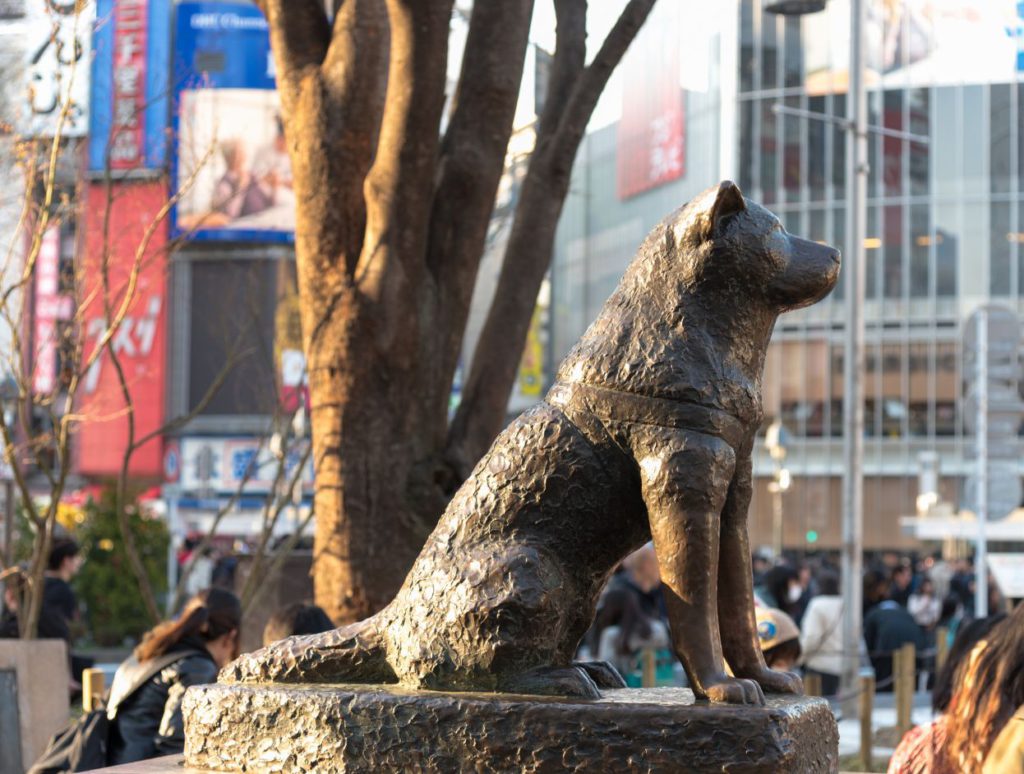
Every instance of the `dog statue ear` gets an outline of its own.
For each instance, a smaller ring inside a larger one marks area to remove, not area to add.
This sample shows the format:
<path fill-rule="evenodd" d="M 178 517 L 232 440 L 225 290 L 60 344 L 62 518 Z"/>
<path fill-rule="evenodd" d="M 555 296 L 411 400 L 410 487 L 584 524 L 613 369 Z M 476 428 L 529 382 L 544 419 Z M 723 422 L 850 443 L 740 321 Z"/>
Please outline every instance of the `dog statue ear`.
<path fill-rule="evenodd" d="M 723 218 L 746 210 L 746 205 L 742 192 L 734 182 L 726 180 L 720 183 L 715 201 L 710 212 L 710 225 L 712 230 L 716 229 Z"/>

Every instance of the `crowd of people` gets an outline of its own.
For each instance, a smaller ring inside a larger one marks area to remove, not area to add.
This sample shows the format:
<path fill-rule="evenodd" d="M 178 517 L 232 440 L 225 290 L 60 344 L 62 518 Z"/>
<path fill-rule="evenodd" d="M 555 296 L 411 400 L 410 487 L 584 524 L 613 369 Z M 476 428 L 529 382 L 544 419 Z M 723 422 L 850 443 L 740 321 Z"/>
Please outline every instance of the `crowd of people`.
<path fill-rule="evenodd" d="M 966 559 L 951 564 L 934 555 L 918 558 L 885 553 L 869 562 L 864 577 L 862 650 L 855 658 L 873 666 L 878 691 L 891 691 L 893 654 L 907 643 L 914 643 L 918 657 L 918 673 L 928 673 L 933 681 L 936 638 L 941 633 L 951 641 L 962 621 L 974 618 L 974 569 Z M 845 658 L 842 625 L 846 605 L 840 592 L 839 570 L 832 557 L 821 555 L 794 561 L 773 562 L 764 556 L 753 556 L 757 627 L 765 655 L 818 677 L 824 696 L 837 695 Z M 624 673 L 636 670 L 640 651 L 670 649 L 664 604 L 660 592 L 654 548 L 649 544 L 627 558 L 602 595 L 594 624 L 583 643 L 587 656 L 607 660 Z M 1003 603 L 992 583 L 991 609 L 999 609 Z"/>
<path fill-rule="evenodd" d="M 892 691 L 892 655 L 906 643 L 914 643 L 918 657 L 916 678 L 927 675 L 936 721 L 908 732 L 890 762 L 889 774 L 1024 774 L 1024 605 L 1007 615 L 998 587 L 990 582 L 989 617 L 975 617 L 975 570 L 969 559 L 947 562 L 936 556 L 912 557 L 886 553 L 869 562 L 863 578 L 863 639 L 857 665 L 872 665 L 879 691 Z M 845 611 L 836 564 L 827 556 L 777 563 L 757 555 L 753 559 L 758 635 L 767 664 L 777 670 L 802 670 L 805 675 L 818 675 L 824 695 L 838 695 L 844 662 L 842 623 Z M 641 650 L 671 648 L 653 547 L 648 545 L 626 559 L 600 599 L 595 623 L 584 642 L 585 656 L 607 659 L 626 675 L 637 670 Z M 948 654 L 941 670 L 934 667 L 938 636 L 947 636 Z"/>

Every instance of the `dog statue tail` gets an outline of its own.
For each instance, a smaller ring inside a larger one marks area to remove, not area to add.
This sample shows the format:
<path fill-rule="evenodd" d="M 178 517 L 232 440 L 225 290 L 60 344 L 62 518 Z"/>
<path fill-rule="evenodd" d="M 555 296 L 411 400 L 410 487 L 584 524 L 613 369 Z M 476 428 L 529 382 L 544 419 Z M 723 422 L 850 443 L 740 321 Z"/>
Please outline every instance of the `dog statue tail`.
<path fill-rule="evenodd" d="M 218 680 L 222 683 L 311 682 L 334 683 L 396 683 L 397 678 L 386 657 L 386 651 L 381 631 L 382 619 L 380 613 L 370 618 L 320 634 L 291 637 L 272 644 L 254 653 L 243 655 L 225 667 L 220 673 Z"/>

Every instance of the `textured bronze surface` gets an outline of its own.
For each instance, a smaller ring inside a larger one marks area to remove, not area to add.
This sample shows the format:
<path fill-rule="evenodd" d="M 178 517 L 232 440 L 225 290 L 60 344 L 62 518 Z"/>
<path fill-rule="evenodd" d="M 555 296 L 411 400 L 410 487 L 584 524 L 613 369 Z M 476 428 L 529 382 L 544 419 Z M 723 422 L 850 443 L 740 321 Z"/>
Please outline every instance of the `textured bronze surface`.
<path fill-rule="evenodd" d="M 840 256 L 834 249 L 786 234 L 775 215 L 745 199 L 733 182 L 723 182 L 675 212 L 650 233 L 602 312 L 562 364 L 548 399 L 513 422 L 499 437 L 454 498 L 423 549 L 395 600 L 375 617 L 322 635 L 286 640 L 233 662 L 221 675 L 221 682 L 312 682 L 397 683 L 409 688 L 496 691 L 598 698 L 601 689 L 623 685 L 608 665 L 573 663 L 576 648 L 592 620 L 599 593 L 619 560 L 653 537 L 664 585 L 673 643 L 697 695 L 721 702 L 762 704 L 765 691 L 800 693 L 799 678 L 766 669 L 756 633 L 746 517 L 751 494 L 751 451 L 761 418 L 761 380 L 766 348 L 779 313 L 819 301 L 835 286 Z"/>
<path fill-rule="evenodd" d="M 612 690 L 597 701 L 487 694 L 411 692 L 392 686 L 240 685 L 192 687 L 186 697 L 187 732 L 186 761 L 193 767 L 222 771 L 298 772 L 551 772 L 574 771 L 601 772 L 835 772 L 838 764 L 838 731 L 826 700 L 773 696 L 764 708 L 695 704 L 692 693 L 686 689 Z"/>

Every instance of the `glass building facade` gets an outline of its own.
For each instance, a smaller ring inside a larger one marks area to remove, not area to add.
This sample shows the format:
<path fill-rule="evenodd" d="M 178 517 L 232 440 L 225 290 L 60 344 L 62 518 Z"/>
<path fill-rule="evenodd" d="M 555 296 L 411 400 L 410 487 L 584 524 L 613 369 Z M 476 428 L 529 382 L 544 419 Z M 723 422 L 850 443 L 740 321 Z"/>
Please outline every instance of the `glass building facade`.
<path fill-rule="evenodd" d="M 940 498 L 959 506 L 970 463 L 963 419 L 961 334 L 965 318 L 982 303 L 996 302 L 1020 313 L 1024 291 L 1024 97 L 1022 25 L 1017 3 L 1009 0 L 943 1 L 877 0 L 867 3 L 869 142 L 868 220 L 866 233 L 865 544 L 869 550 L 913 546 L 916 541 L 901 529 L 899 517 L 915 514 L 921 454 L 934 452 L 940 459 Z M 614 185 L 594 183 L 615 166 L 601 156 L 617 152 L 611 129 L 593 133 L 581 151 L 560 235 L 553 280 L 551 360 L 556 362 L 595 315 L 649 226 L 719 177 L 734 177 L 749 198 L 777 212 L 790 232 L 834 245 L 846 254 L 846 128 L 850 6 L 848 0 L 829 0 L 827 11 L 798 19 L 763 13 L 762 0 L 740 0 L 727 6 L 736 19 L 721 22 L 711 88 L 704 94 L 688 91 L 687 149 L 704 148 L 682 179 L 625 201 L 615 200 Z M 784 543 L 791 548 L 836 548 L 840 541 L 844 336 L 844 278 L 835 292 L 819 305 L 780 317 L 767 359 L 763 389 L 766 423 L 780 419 L 788 433 L 786 465 L 793 475 L 793 486 L 784 496 Z M 757 486 L 750 514 L 754 545 L 771 543 L 771 461 L 762 447 L 755 462 Z M 913 134 L 914 138 L 886 136 L 878 128 Z M 812 115 L 779 112 L 779 106 Z"/>
<path fill-rule="evenodd" d="M 958 505 L 969 464 L 962 412 L 961 332 L 965 318 L 982 302 L 999 302 L 1019 313 L 1024 279 L 1021 254 L 1024 90 L 1019 78 L 1021 21 L 1016 2 L 926 2 L 922 0 L 867 2 L 869 140 L 868 219 L 866 233 L 865 534 L 869 546 L 883 548 L 904 543 L 897 518 L 915 513 L 920 453 L 938 453 L 944 498 Z M 748 195 L 777 211 L 789 231 L 839 246 L 846 255 L 846 129 L 833 120 L 846 117 L 849 2 L 831 1 L 825 13 L 795 19 L 764 13 L 759 0 L 740 0 L 737 175 Z M 787 510 L 800 515 L 808 527 L 786 535 L 791 545 L 814 531 L 835 543 L 842 455 L 844 297 L 842 284 L 825 303 L 780 319 L 767 363 L 764 388 L 766 419 L 780 419 L 792 437 L 787 464 L 801 483 L 787 498 Z M 897 130 L 915 137 L 893 137 L 878 129 Z M 779 112 L 779 105 L 814 115 Z"/>

